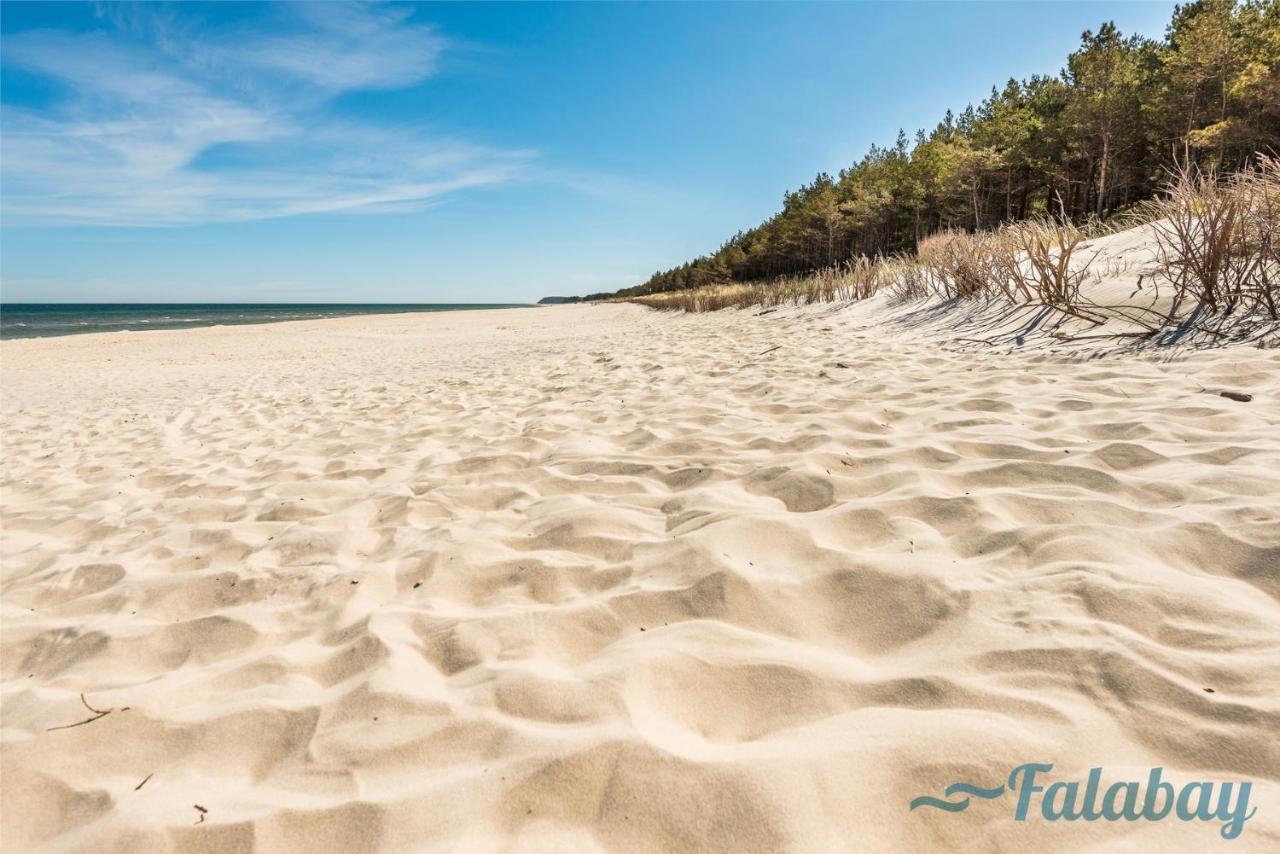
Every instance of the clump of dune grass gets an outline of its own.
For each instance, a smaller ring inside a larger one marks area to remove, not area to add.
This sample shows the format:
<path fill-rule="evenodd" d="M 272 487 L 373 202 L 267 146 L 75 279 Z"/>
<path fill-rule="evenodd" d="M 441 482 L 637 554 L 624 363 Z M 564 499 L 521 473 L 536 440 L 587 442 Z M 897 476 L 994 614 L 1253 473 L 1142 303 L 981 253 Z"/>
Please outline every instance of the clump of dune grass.
<path fill-rule="evenodd" d="M 849 297 L 856 300 L 870 299 L 879 290 L 884 272 L 880 261 L 871 259 L 865 256 L 860 256 L 843 265 L 843 279 L 842 286 Z"/>
<path fill-rule="evenodd" d="M 967 233 L 962 231 L 949 230 L 936 233 L 920 241 L 917 248 L 917 261 L 933 286 L 947 299 L 970 299 L 998 292 L 1007 294 L 1007 284 L 999 269 L 1000 237 L 992 232 Z"/>
<path fill-rule="evenodd" d="M 683 290 L 631 297 L 630 301 L 659 310 L 695 312 L 717 311 L 728 308 L 762 307 L 766 308 L 827 302 L 848 302 L 868 298 L 878 291 L 882 278 L 881 262 L 861 256 L 805 275 L 782 277 L 766 283 L 724 283 Z"/>
<path fill-rule="evenodd" d="M 1044 218 L 1037 218 L 1007 226 L 1000 231 L 996 245 L 996 279 L 1002 279 L 1003 292 L 1011 302 L 1034 302 L 1058 308 L 1074 308 L 1080 305 L 1080 289 L 1087 276 L 1090 259 L 1080 262 L 1077 251 L 1086 239 L 1086 231 L 1068 222 Z"/>
<path fill-rule="evenodd" d="M 1163 195 L 1149 203 L 1163 277 L 1173 285 L 1178 302 L 1194 302 L 1212 312 L 1228 313 L 1261 309 L 1276 320 L 1280 286 L 1276 243 L 1280 238 L 1280 161 L 1262 154 L 1252 168 L 1224 177 L 1185 164 L 1172 171 Z"/>
<path fill-rule="evenodd" d="M 774 294 L 770 294 L 767 286 L 760 284 L 717 284 L 682 290 L 632 297 L 630 301 L 658 310 L 667 311 L 703 312 L 718 311 L 726 308 L 773 304 Z"/>
<path fill-rule="evenodd" d="M 923 300 L 938 294 L 925 267 L 918 262 L 915 257 L 905 253 L 897 253 L 884 260 L 881 264 L 881 286 L 890 305 L 896 305 Z"/>
<path fill-rule="evenodd" d="M 1254 279 L 1249 284 L 1249 299 L 1265 310 L 1271 319 L 1280 319 L 1280 204 L 1280 158 L 1260 153 L 1254 169 L 1239 175 L 1236 180 L 1242 186 L 1250 201 L 1248 211 L 1248 245 L 1258 256 Z"/>

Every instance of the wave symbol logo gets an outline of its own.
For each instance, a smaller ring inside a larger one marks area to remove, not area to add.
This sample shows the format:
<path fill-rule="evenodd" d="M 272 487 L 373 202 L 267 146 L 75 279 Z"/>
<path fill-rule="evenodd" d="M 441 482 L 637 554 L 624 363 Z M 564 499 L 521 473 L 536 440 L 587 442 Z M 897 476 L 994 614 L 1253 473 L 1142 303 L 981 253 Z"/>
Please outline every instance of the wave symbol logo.
<path fill-rule="evenodd" d="M 1005 793 L 1005 786 L 993 788 L 983 788 L 963 782 L 957 782 L 947 787 L 944 793 L 944 797 L 951 798 L 958 794 L 970 795 L 984 799 L 996 799 Z M 966 797 L 959 801 L 953 802 L 930 796 L 920 796 L 911 801 L 909 811 L 913 811 L 918 807 L 927 806 L 954 813 L 964 811 L 970 805 L 970 798 Z"/>

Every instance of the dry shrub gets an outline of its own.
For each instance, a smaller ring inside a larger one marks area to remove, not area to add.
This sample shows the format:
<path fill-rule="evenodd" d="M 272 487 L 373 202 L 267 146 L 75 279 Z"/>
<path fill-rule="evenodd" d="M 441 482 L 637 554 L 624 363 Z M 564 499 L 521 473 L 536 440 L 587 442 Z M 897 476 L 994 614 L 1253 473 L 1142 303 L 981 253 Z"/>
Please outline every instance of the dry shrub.
<path fill-rule="evenodd" d="M 1280 158 L 1260 153 L 1256 159 L 1256 168 L 1238 175 L 1236 180 L 1249 198 L 1249 211 L 1247 221 L 1248 236 L 1245 241 L 1258 258 L 1255 278 L 1250 284 L 1249 300 L 1267 312 L 1271 319 L 1280 319 L 1278 309 L 1280 302 Z"/>
<path fill-rule="evenodd" d="M 937 233 L 920 241 L 917 250 L 917 260 L 931 285 L 947 298 L 968 299 L 989 294 L 994 290 L 1009 295 L 1007 281 L 999 271 L 1000 236 L 989 232 L 968 233 L 950 230 Z"/>
<path fill-rule="evenodd" d="M 881 263 L 882 290 L 886 293 L 889 304 L 895 305 L 922 300 L 934 294 L 928 272 L 915 258 L 904 253 L 897 253 Z"/>
<path fill-rule="evenodd" d="M 1006 226 L 1000 233 L 998 265 L 1003 276 L 1011 285 L 1006 290 L 1012 301 L 1036 302 L 1060 308 L 1071 308 L 1080 304 L 1080 288 L 1087 275 L 1089 262 L 1080 263 L 1075 257 L 1076 251 L 1087 237 L 1085 230 L 1068 222 L 1040 218 Z"/>
<path fill-rule="evenodd" d="M 1280 225 L 1280 165 L 1274 158 L 1261 155 L 1254 167 L 1225 178 L 1184 165 L 1173 171 L 1163 197 L 1152 202 L 1150 207 L 1157 218 L 1154 225 L 1164 275 L 1173 285 L 1179 299 L 1197 302 L 1212 312 L 1264 309 L 1272 319 L 1277 319 L 1277 230 Z"/>

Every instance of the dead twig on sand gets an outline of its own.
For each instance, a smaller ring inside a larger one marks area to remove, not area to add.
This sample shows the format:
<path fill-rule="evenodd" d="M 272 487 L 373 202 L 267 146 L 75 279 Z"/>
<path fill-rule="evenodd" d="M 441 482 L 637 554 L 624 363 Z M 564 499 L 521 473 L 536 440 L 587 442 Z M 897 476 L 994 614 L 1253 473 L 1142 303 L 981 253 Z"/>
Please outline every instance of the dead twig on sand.
<path fill-rule="evenodd" d="M 134 791 L 138 791 L 153 777 L 155 772 L 152 772 L 147 775 L 138 785 L 134 787 Z"/>
<path fill-rule="evenodd" d="M 86 719 L 72 724 L 56 726 L 48 728 L 47 731 L 63 730 L 80 726 L 94 722 L 116 711 L 128 711 L 131 707 L 124 707 L 119 709 L 113 708 L 102 710 L 92 707 L 87 701 L 83 692 L 79 695 L 82 703 L 89 711 L 95 714 L 91 717 Z"/>

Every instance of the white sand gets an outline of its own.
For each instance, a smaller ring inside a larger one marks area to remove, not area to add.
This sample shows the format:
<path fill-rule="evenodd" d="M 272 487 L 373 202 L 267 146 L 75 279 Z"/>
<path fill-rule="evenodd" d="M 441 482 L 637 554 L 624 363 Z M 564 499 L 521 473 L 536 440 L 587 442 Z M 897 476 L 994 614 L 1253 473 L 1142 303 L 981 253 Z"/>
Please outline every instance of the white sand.
<path fill-rule="evenodd" d="M 1280 819 L 1280 351 L 1246 347 L 1099 357 L 1075 350 L 996 351 L 883 321 L 883 306 L 681 316 L 617 306 L 415 315 L 3 342 L 2 842 L 5 851 L 970 850 L 1277 850 Z M 998 787 L 1016 764 L 1053 762 L 1053 779 L 1082 779 L 1097 765 L 1112 779 L 1142 779 L 1157 765 L 1173 780 L 1251 780 L 1257 813 L 1234 842 L 1219 840 L 1220 822 L 1012 822 L 1012 795 L 952 814 L 906 806 L 957 781 Z M 1219 388 L 1253 393 L 1249 404 L 1217 397 Z"/>

